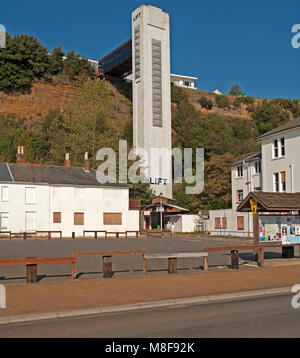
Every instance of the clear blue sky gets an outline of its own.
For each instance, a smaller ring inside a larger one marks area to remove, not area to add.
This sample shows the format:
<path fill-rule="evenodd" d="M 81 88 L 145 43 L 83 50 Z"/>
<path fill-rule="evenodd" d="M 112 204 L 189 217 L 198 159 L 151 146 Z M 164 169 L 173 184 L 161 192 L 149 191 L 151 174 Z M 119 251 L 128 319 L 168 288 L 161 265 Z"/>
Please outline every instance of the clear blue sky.
<path fill-rule="evenodd" d="M 0 0 L 0 21 L 11 35 L 25 33 L 34 35 L 50 50 L 60 44 L 65 51 L 73 49 L 82 55 L 97 60 L 124 41 L 131 37 L 131 11 L 143 3 L 157 6 L 170 13 L 171 25 L 171 72 L 199 77 L 198 89 L 211 91 L 217 88 L 222 92 L 228 93 L 232 85 L 238 83 L 248 95 L 272 98 L 278 97 L 289 98 L 300 98 L 300 50 L 291 47 L 291 29 L 294 24 L 300 24 L 300 0 L 218 0 L 210 1 L 188 0 L 156 0 L 145 2 L 134 0 L 113 0 L 109 1 L 95 0 L 82 1 L 76 0 Z"/>

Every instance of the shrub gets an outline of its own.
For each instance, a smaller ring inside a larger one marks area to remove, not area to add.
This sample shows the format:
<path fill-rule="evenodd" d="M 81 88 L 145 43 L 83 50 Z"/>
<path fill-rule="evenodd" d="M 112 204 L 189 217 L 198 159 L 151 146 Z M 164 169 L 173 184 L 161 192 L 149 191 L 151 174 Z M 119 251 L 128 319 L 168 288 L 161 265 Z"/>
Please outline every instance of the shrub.
<path fill-rule="evenodd" d="M 198 101 L 203 108 L 205 108 L 209 110 L 211 110 L 213 106 L 213 102 L 208 98 L 204 96 L 202 96 Z"/>

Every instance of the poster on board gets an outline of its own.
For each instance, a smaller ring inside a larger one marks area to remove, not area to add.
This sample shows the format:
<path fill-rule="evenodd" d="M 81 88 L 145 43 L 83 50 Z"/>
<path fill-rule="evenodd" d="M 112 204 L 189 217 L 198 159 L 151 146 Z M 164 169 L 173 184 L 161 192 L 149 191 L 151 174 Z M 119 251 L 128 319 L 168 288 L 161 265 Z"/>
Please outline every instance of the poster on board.
<path fill-rule="evenodd" d="M 284 245 L 300 243 L 300 216 L 294 216 L 290 215 L 282 216 L 264 215 L 266 216 L 260 216 L 260 223 L 259 227 L 260 231 L 260 242 L 280 242 Z"/>

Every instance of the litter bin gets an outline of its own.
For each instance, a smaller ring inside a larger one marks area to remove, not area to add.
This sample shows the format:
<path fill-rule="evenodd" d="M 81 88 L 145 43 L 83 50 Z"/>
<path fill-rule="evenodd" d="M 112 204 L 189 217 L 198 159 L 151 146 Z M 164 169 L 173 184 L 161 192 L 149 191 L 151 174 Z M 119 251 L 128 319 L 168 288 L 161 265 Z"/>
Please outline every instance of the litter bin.
<path fill-rule="evenodd" d="M 282 249 L 282 258 L 294 258 L 294 246 L 283 246 Z"/>
<path fill-rule="evenodd" d="M 160 225 L 157 225 L 157 229 L 160 230 Z"/>

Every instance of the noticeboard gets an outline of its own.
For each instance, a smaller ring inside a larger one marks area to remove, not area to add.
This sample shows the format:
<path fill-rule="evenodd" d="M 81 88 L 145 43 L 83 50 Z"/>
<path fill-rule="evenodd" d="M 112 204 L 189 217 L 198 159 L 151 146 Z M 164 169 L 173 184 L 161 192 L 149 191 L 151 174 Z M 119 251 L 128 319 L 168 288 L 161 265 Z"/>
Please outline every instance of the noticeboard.
<path fill-rule="evenodd" d="M 259 224 L 260 238 L 260 242 L 280 242 L 284 245 L 292 244 L 296 244 L 300 243 L 300 216 L 285 215 L 281 216 L 269 215 L 261 215 Z"/>

